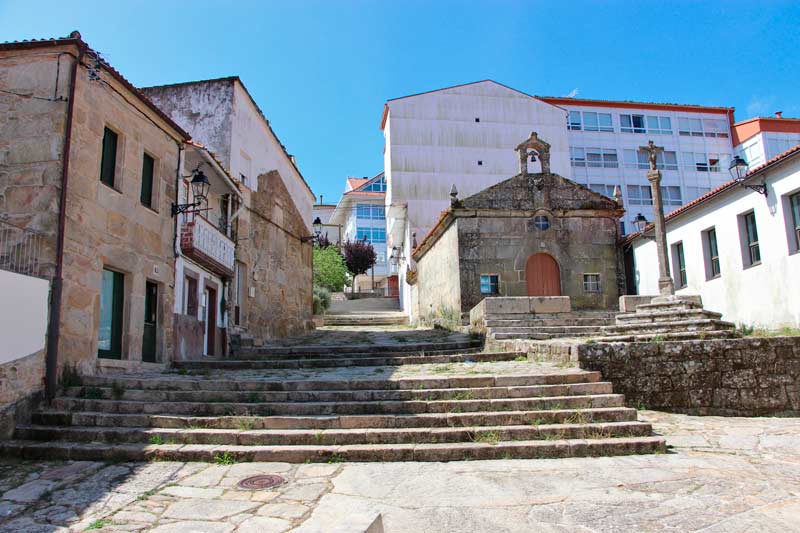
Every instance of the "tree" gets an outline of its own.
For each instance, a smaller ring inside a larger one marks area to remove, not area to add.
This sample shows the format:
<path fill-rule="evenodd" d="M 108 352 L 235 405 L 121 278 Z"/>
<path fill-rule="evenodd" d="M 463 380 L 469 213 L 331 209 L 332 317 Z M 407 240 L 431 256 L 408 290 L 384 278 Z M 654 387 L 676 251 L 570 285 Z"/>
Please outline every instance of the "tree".
<path fill-rule="evenodd" d="M 334 292 L 341 292 L 344 286 L 348 284 L 347 273 L 348 271 L 342 256 L 336 248 L 332 246 L 322 248 L 315 246 L 313 249 L 313 281 L 314 285 L 325 288 Z"/>
<path fill-rule="evenodd" d="M 364 239 L 352 241 L 348 240 L 344 243 L 343 248 L 344 260 L 347 268 L 354 277 L 358 275 L 366 273 L 375 264 L 377 257 L 373 245 Z"/>

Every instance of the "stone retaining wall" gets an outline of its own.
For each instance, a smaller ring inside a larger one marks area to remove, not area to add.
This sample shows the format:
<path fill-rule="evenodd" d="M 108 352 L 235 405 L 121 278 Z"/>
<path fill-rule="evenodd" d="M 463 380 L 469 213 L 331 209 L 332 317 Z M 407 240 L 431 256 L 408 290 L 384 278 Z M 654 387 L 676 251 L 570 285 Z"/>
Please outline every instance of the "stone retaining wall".
<path fill-rule="evenodd" d="M 0 365 L 0 440 L 10 437 L 18 421 L 27 417 L 31 409 L 42 398 L 45 363 L 45 349 L 40 351 Z"/>
<path fill-rule="evenodd" d="M 741 416 L 788 414 L 800 414 L 800 337 L 777 337 L 653 343 L 582 344 L 577 347 L 579 365 L 584 369 L 601 371 L 605 379 L 613 383 L 615 392 L 623 394 L 631 404 L 642 404 L 650 409 L 699 414 Z"/>

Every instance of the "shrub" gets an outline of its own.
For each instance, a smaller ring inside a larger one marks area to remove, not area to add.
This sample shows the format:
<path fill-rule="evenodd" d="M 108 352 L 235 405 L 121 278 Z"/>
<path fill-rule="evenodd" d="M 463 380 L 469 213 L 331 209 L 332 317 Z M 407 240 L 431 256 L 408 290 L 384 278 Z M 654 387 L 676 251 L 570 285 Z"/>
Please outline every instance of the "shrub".
<path fill-rule="evenodd" d="M 313 252 L 313 284 L 333 292 L 341 292 L 344 286 L 348 284 L 347 269 L 342 255 L 336 248 L 332 246 L 326 247 L 314 247 Z"/>
<path fill-rule="evenodd" d="M 377 257 L 374 249 L 371 243 L 367 242 L 366 239 L 353 241 L 347 240 L 343 246 L 343 251 L 345 264 L 349 272 L 355 276 L 365 274 L 376 262 Z"/>
<path fill-rule="evenodd" d="M 316 315 L 322 315 L 329 309 L 331 302 L 331 294 L 329 290 L 323 287 L 317 286 L 313 286 L 313 313 Z"/>

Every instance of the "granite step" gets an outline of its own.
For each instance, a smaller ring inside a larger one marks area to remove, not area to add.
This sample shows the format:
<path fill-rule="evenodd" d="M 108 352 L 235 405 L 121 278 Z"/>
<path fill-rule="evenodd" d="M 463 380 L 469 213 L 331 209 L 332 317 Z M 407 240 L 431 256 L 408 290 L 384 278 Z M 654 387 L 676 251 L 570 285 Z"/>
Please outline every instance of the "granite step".
<path fill-rule="evenodd" d="M 587 423 L 637 421 L 636 409 L 625 407 L 606 407 L 604 408 L 534 410 L 524 411 L 490 411 L 471 413 L 434 413 L 387 415 L 327 415 L 305 416 L 224 416 L 212 417 L 177 415 L 124 414 L 83 411 L 42 411 L 32 414 L 32 424 L 39 425 L 164 428 L 181 429 L 238 429 L 244 427 L 252 429 L 313 429 L 429 428 L 480 426 L 576 423 L 580 421 Z"/>
<path fill-rule="evenodd" d="M 592 326 L 536 326 L 532 327 L 528 326 L 501 326 L 488 328 L 489 335 L 506 334 L 525 334 L 548 335 L 551 337 L 565 337 L 590 336 L 604 333 L 604 327 Z"/>
<path fill-rule="evenodd" d="M 323 319 L 323 326 L 348 326 L 352 327 L 363 326 L 367 327 L 372 326 L 385 326 L 408 325 L 408 317 L 404 316 L 400 317 L 382 317 L 378 316 L 361 318 L 357 317 L 350 317 L 331 315 L 326 315 Z"/>
<path fill-rule="evenodd" d="M 611 438 L 441 443 L 407 444 L 373 444 L 325 446 L 315 445 L 247 446 L 204 444 L 166 444 L 162 445 L 86 443 L 67 441 L 42 442 L 23 440 L 0 441 L 0 455 L 36 460 L 96 460 L 119 461 L 171 460 L 180 461 L 212 461 L 221 457 L 234 461 L 286 462 L 395 461 L 441 461 L 495 459 L 523 459 L 602 456 L 660 453 L 666 452 L 665 440 L 660 437 L 639 436 Z"/>
<path fill-rule="evenodd" d="M 478 337 L 456 341 L 438 342 L 412 342 L 404 343 L 400 342 L 388 344 L 347 344 L 276 346 L 265 345 L 248 349 L 247 351 L 267 355 L 283 355 L 287 354 L 294 355 L 322 355 L 364 353 L 376 354 L 383 353 L 400 353 L 417 352 L 422 350 L 429 351 L 445 350 L 449 351 L 482 347 L 484 341 Z"/>
<path fill-rule="evenodd" d="M 641 323 L 645 324 L 660 321 L 694 320 L 711 319 L 720 319 L 723 314 L 707 310 L 695 308 L 691 309 L 672 311 L 655 311 L 635 313 L 628 313 L 617 315 L 616 321 L 617 325 L 637 324 Z"/>
<path fill-rule="evenodd" d="M 677 341 L 704 340 L 727 338 L 731 338 L 736 336 L 735 330 L 712 330 L 710 331 L 686 331 L 666 333 L 645 333 L 610 335 L 595 338 L 596 341 L 609 343 L 618 342 L 654 342 Z"/>
<path fill-rule="evenodd" d="M 307 379 L 298 380 L 258 379 L 236 375 L 228 379 L 198 378 L 188 376 L 160 375 L 156 377 L 96 376 L 83 376 L 83 387 L 119 387 L 125 389 L 160 390 L 293 391 L 332 390 L 380 390 L 437 389 L 475 387 L 508 387 L 586 383 L 594 383 L 600 381 L 601 375 L 598 371 L 577 371 L 528 374 L 522 373 L 491 375 L 493 374 L 426 376 L 395 378 Z"/>
<path fill-rule="evenodd" d="M 481 352 L 475 353 L 427 356 L 429 355 L 346 358 L 295 359 L 276 361 L 256 359 L 212 359 L 173 361 L 172 366 L 178 369 L 227 369 L 231 370 L 252 369 L 280 369 L 321 368 L 363 366 L 375 367 L 384 366 L 397 366 L 413 364 L 439 364 L 473 362 L 510 361 L 526 355 L 520 352 Z"/>
<path fill-rule="evenodd" d="M 653 430 L 650 424 L 636 421 L 626 422 L 518 425 L 468 427 L 414 428 L 329 429 L 325 430 L 285 429 L 272 430 L 252 429 L 177 429 L 162 428 L 156 429 L 140 427 L 119 428 L 109 427 L 23 425 L 18 427 L 15 437 L 21 440 L 87 442 L 100 442 L 110 444 L 130 443 L 155 444 L 207 444 L 245 446 L 276 446 L 280 445 L 303 446 L 311 445 L 404 444 L 503 441 L 525 441 L 563 439 L 582 439 L 649 436 Z"/>
<path fill-rule="evenodd" d="M 412 346 L 405 350 L 383 351 L 368 351 L 338 352 L 327 353 L 323 351 L 304 353 L 265 353 L 255 350 L 242 350 L 234 352 L 228 359 L 239 359 L 272 361 L 318 359 L 328 358 L 335 359 L 350 359 L 382 357 L 401 357 L 411 355 L 447 355 L 479 353 L 483 350 L 483 346 L 473 346 L 469 347 L 435 350 L 427 350 L 423 347 L 417 348 Z"/>
<path fill-rule="evenodd" d="M 579 409 L 603 407 L 623 407 L 624 396 L 616 394 L 593 394 L 587 395 L 553 396 L 545 397 L 448 400 L 432 400 L 349 402 L 249 402 L 245 403 L 223 402 L 214 403 L 198 402 L 151 402 L 74 398 L 61 396 L 53 399 L 52 409 L 68 411 L 93 411 L 110 413 L 218 416 L 272 416 L 276 415 L 295 416 L 323 415 L 386 414 L 405 414 L 528 410 L 551 409 Z"/>
<path fill-rule="evenodd" d="M 674 333 L 700 331 L 708 332 L 719 330 L 731 330 L 736 328 L 735 324 L 714 318 L 705 319 L 698 319 L 661 321 L 638 323 L 626 323 L 607 328 L 606 333 L 610 335 L 631 333 L 638 334 L 647 334 Z"/>
<path fill-rule="evenodd" d="M 615 324 L 613 318 L 583 318 L 561 319 L 542 319 L 538 318 L 522 319 L 518 318 L 510 319 L 500 319 L 490 318 L 484 321 L 487 328 L 506 327 L 541 327 L 545 326 L 549 327 L 570 326 L 593 326 L 597 327 Z"/>
<path fill-rule="evenodd" d="M 72 387 L 67 389 L 62 397 L 69 398 L 86 398 L 90 393 L 93 399 L 152 402 L 252 403 L 291 402 L 352 402 L 486 399 L 539 397 L 602 394 L 608 394 L 612 392 L 611 382 L 596 382 L 594 383 L 519 386 L 503 387 L 471 387 L 438 389 L 432 388 L 387 390 L 383 389 L 337 390 L 281 391 L 249 391 L 203 390 L 184 391 L 141 389 L 122 389 L 111 387 Z"/>

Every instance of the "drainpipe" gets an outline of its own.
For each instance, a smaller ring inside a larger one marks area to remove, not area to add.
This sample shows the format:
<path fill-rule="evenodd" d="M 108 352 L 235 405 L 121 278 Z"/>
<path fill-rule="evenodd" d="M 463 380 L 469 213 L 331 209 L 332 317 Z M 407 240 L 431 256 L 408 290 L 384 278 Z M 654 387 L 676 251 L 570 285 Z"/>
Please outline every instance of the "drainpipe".
<path fill-rule="evenodd" d="M 178 150 L 178 155 L 176 168 L 175 187 L 175 203 L 180 203 L 179 192 L 180 188 L 181 172 L 183 161 L 184 147 L 182 142 L 177 142 Z M 174 239 L 173 246 L 174 256 L 176 260 L 181 256 L 179 225 L 180 214 L 176 214 L 174 217 Z M 177 271 L 175 284 L 177 284 Z"/>
<path fill-rule="evenodd" d="M 66 206 L 69 172 L 71 140 L 76 82 L 78 69 L 85 52 L 85 46 L 78 40 L 78 55 L 73 64 L 71 74 L 63 151 L 63 159 L 57 236 L 56 265 L 55 275 L 53 281 L 50 305 L 45 366 L 45 395 L 48 402 L 54 398 L 58 387 L 58 351 L 59 345 L 63 276 L 63 262 L 66 214 Z"/>

